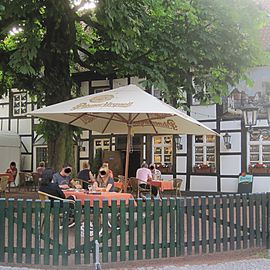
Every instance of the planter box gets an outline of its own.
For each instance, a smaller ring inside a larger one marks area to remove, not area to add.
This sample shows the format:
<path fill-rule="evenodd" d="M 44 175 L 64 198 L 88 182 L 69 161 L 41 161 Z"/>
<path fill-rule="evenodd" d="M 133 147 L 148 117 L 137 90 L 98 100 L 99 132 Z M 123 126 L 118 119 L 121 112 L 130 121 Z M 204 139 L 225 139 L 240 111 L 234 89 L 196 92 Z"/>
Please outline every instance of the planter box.
<path fill-rule="evenodd" d="M 249 172 L 253 174 L 266 174 L 270 173 L 270 168 L 266 168 L 263 167 L 259 168 L 249 168 Z"/>

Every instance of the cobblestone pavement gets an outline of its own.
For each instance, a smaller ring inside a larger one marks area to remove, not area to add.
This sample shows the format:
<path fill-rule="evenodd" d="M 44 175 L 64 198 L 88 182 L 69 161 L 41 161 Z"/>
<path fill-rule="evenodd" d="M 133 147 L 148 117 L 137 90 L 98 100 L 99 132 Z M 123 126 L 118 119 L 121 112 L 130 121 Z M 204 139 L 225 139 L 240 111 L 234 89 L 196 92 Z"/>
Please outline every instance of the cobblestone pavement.
<path fill-rule="evenodd" d="M 270 268 L 270 259 L 252 259 L 250 260 L 246 260 L 230 262 L 221 263 L 209 265 L 209 264 L 192 265 L 178 266 L 171 265 L 167 266 L 157 267 L 144 267 L 132 268 L 134 270 L 269 270 Z M 42 270 L 36 268 L 16 267 L 0 266 L 0 270 Z M 125 270 L 131 269 L 131 268 L 121 268 L 121 270 Z"/>

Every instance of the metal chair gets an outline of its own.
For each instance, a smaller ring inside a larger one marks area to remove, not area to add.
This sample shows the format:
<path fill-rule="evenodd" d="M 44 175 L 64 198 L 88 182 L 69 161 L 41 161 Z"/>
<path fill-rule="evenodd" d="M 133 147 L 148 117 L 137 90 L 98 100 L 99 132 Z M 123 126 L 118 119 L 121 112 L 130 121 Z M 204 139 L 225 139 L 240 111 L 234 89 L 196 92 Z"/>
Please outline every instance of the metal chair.
<path fill-rule="evenodd" d="M 63 202 L 66 201 L 74 206 L 72 206 L 74 209 L 75 202 L 74 200 L 66 199 L 61 198 L 41 191 L 38 191 L 39 198 L 41 201 L 41 205 L 44 209 L 45 205 L 45 201 L 48 200 L 58 200 Z M 60 229 L 64 228 L 63 227 L 62 222 L 62 213 L 60 213 Z M 70 221 L 68 227 L 70 227 L 74 226 L 74 219 L 73 217 L 69 217 L 72 218 L 71 223 Z M 53 222 L 53 216 L 51 213 L 50 218 L 51 222 Z M 41 226 L 41 228 L 43 228 L 44 224 L 44 217 Z"/>
<path fill-rule="evenodd" d="M 145 194 L 146 194 L 150 196 L 151 197 L 152 190 L 151 189 L 151 185 L 149 185 L 149 188 L 144 188 L 140 186 L 140 180 L 134 177 L 132 177 L 129 179 L 129 183 L 131 187 L 133 196 L 137 198 L 144 197 L 146 197 L 142 195 Z"/>
<path fill-rule="evenodd" d="M 174 188 L 176 193 L 175 194 L 176 198 L 179 193 L 179 198 L 181 195 L 181 186 L 183 182 L 183 179 L 178 178 L 174 178 L 173 181 Z"/>
<path fill-rule="evenodd" d="M 9 177 L 7 176 L 2 176 L 0 179 L 0 194 L 4 194 L 2 195 L 6 196 L 6 192 L 8 188 L 9 184 Z"/>

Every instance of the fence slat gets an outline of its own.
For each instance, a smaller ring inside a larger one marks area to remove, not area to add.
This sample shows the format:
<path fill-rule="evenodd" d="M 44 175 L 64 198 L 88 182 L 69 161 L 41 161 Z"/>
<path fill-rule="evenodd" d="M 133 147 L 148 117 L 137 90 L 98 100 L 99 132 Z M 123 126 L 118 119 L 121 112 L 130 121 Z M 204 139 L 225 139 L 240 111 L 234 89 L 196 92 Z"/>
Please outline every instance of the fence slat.
<path fill-rule="evenodd" d="M 167 234 L 168 226 L 168 220 L 167 216 L 168 212 L 167 202 L 167 198 L 162 198 L 162 217 L 161 215 L 162 221 L 162 257 L 165 258 L 167 257 L 167 249 L 168 233 Z"/>
<path fill-rule="evenodd" d="M 129 239 L 128 248 L 129 256 L 129 260 L 132 261 L 134 260 L 135 242 L 134 243 L 135 227 L 135 222 L 134 215 L 135 211 L 134 202 L 136 201 L 132 200 L 129 200 L 129 205 L 128 209 L 129 213 Z"/>
<path fill-rule="evenodd" d="M 56 200 L 52 203 L 54 204 L 53 207 L 52 212 L 53 210 L 53 250 L 52 248 L 53 256 L 53 264 L 54 266 L 58 266 L 59 264 L 59 229 L 60 223 L 59 219 L 61 218 L 60 215 L 60 201 L 58 200 Z M 62 221 L 61 222 L 62 224 Z"/>
<path fill-rule="evenodd" d="M 200 219 L 199 210 L 199 199 L 196 195 L 196 197 L 194 197 L 194 250 L 195 254 L 199 254 L 199 249 L 200 245 L 199 240 L 200 233 L 199 226 Z"/>
<path fill-rule="evenodd" d="M 247 200 L 247 196 L 248 195 L 244 194 L 242 196 L 242 215 L 243 231 L 243 247 L 244 249 L 247 248 L 248 233 L 247 222 L 248 219 L 247 212 L 248 205 Z"/>
<path fill-rule="evenodd" d="M 254 237 L 255 239 L 254 232 L 254 196 L 253 194 L 249 194 L 249 233 L 250 235 L 249 240 L 250 238 L 249 243 L 249 245 L 250 247 L 254 247 Z"/>
<path fill-rule="evenodd" d="M 208 206 L 209 214 L 208 230 L 209 236 L 209 252 L 212 253 L 213 253 L 214 249 L 214 222 L 213 215 L 214 209 L 213 200 L 213 196 L 209 196 L 208 198 L 208 202 L 209 208 Z"/>
<path fill-rule="evenodd" d="M 40 236 L 40 232 L 41 220 L 40 216 L 41 208 L 41 202 L 39 201 L 35 201 L 34 213 L 35 223 L 35 241 L 34 258 L 34 262 L 36 265 L 40 263 L 40 243 L 41 245 Z"/>
<path fill-rule="evenodd" d="M 260 194 L 255 194 L 255 225 L 256 231 L 255 229 L 256 235 L 255 233 L 256 237 L 256 246 L 259 247 L 261 243 L 261 239 L 260 224 L 260 212 L 261 198 Z"/>
<path fill-rule="evenodd" d="M 117 215 L 118 211 L 117 206 L 117 200 L 113 199 L 111 205 L 111 246 L 113 247 L 117 247 Z M 116 262 L 117 260 L 117 250 L 116 248 L 112 248 L 111 255 L 111 260 L 112 262 Z"/>
<path fill-rule="evenodd" d="M 238 193 L 236 196 L 236 249 L 241 249 L 241 237 L 242 233 L 241 228 L 241 209 L 240 200 L 240 196 Z"/>
<path fill-rule="evenodd" d="M 145 218 L 146 222 L 145 227 L 146 232 L 145 236 L 145 257 L 146 259 L 150 259 L 151 257 L 151 238 L 152 234 L 151 229 L 151 198 L 147 198 L 146 201 L 145 214 Z"/>
<path fill-rule="evenodd" d="M 192 254 L 192 218 L 193 214 L 191 202 L 191 198 L 187 198 L 186 200 L 187 208 L 187 220 L 186 227 L 187 225 L 186 231 L 187 229 L 187 254 L 190 255 Z"/>
<path fill-rule="evenodd" d="M 6 232 L 5 225 L 6 211 L 5 207 L 6 199 L 0 198 L 0 214 L 1 212 L 0 219 L 0 262 L 4 262 L 5 260 L 5 242 Z"/>
<path fill-rule="evenodd" d="M 221 250 L 221 224 L 220 220 L 221 208 L 221 202 L 220 204 L 221 197 L 219 196 L 215 196 L 215 207 L 216 227 L 215 225 L 216 231 L 216 252 L 220 252 Z"/>
<path fill-rule="evenodd" d="M 7 247 L 8 255 L 8 262 L 10 263 L 14 261 L 14 253 L 13 249 L 14 245 L 14 199 L 9 199 L 8 202 L 8 210 L 7 214 L 8 220 L 8 249 Z"/>
<path fill-rule="evenodd" d="M 170 198 L 170 225 L 169 223 L 170 229 L 170 257 L 175 257 L 175 200 L 174 198 Z"/>
<path fill-rule="evenodd" d="M 126 226 L 126 204 L 125 199 L 121 199 L 120 204 L 120 226 L 119 228 L 119 223 L 116 229 L 121 228 L 120 233 L 120 261 L 125 261 L 126 259 Z"/>
<path fill-rule="evenodd" d="M 201 198 L 201 217 L 202 215 L 201 224 L 201 236 L 202 242 L 201 240 L 202 246 L 202 253 L 206 253 L 207 249 L 206 232 L 206 198 L 207 197 L 203 196 Z"/>
<path fill-rule="evenodd" d="M 70 211 L 70 207 L 68 202 L 66 200 L 63 204 L 63 217 L 62 224 L 63 222 L 62 237 L 62 253 L 61 251 L 62 259 L 62 265 L 64 266 L 68 265 L 68 224 Z"/>
<path fill-rule="evenodd" d="M 26 257 L 25 261 L 27 264 L 31 264 L 32 262 L 32 200 L 28 200 L 30 199 L 26 200 Z"/>
<path fill-rule="evenodd" d="M 228 197 L 225 195 L 223 195 L 222 198 L 222 237 L 223 235 L 222 240 L 223 251 L 227 251 L 228 249 L 228 230 L 227 228 L 228 224 L 227 220 L 228 212 L 227 214 L 228 208 L 228 202 L 227 204 Z"/>
<path fill-rule="evenodd" d="M 18 199 L 17 202 L 17 236 L 16 234 L 17 242 L 17 254 L 16 259 L 17 263 L 22 263 L 23 249 L 23 211 L 24 211 L 23 207 L 23 203 L 24 203 L 23 199 Z"/>
<path fill-rule="evenodd" d="M 100 216 L 100 203 L 98 199 L 96 199 L 94 200 L 93 215 L 93 242 L 92 240 L 93 246 L 93 257 L 94 255 L 93 261 L 96 262 L 96 252 L 95 243 L 96 239 L 100 244 L 99 236 L 100 237 L 101 223 Z M 116 220 L 116 213 L 117 211 L 116 206 L 116 202 L 112 202 L 114 203 L 114 213 L 112 213 L 112 219 L 114 224 L 112 224 L 112 227 L 113 231 L 116 235 L 116 225 L 117 227 Z M 114 229 L 113 227 L 114 225 L 115 227 Z M 75 247 L 76 249 L 79 247 Z M 77 244 L 79 245 L 78 242 Z M 116 244 L 115 246 L 117 246 Z M 116 258 L 115 259 L 116 261 Z"/>
<path fill-rule="evenodd" d="M 262 245 L 265 246 L 266 246 L 267 238 L 267 230 L 268 232 L 267 225 L 267 199 L 266 194 L 262 194 L 261 207 L 262 224 Z"/>
<path fill-rule="evenodd" d="M 142 200 L 140 197 L 137 202 L 137 259 L 143 259 L 143 207 Z"/>
<path fill-rule="evenodd" d="M 49 265 L 50 261 L 50 238 L 51 230 L 50 226 L 51 218 L 50 210 L 51 206 L 51 202 L 48 200 L 49 201 L 45 201 L 44 215 L 43 219 L 44 223 L 44 263 L 45 265 Z"/>
<path fill-rule="evenodd" d="M 104 263 L 108 262 L 109 254 L 108 242 L 109 236 L 109 222 L 110 222 L 108 217 L 109 209 L 108 204 L 108 200 L 103 200 L 102 205 L 102 224 L 103 222 L 102 230 L 103 234 L 102 235 L 102 262 L 104 262 Z M 120 228 L 122 228 L 121 226 Z M 88 252 L 89 254 L 89 251 Z"/>
<path fill-rule="evenodd" d="M 154 213 L 153 211 L 154 219 L 154 258 L 159 258 L 159 239 L 160 239 L 159 235 L 160 231 L 159 233 L 160 224 L 159 226 L 160 212 L 160 204 L 159 200 L 154 200 Z"/>
<path fill-rule="evenodd" d="M 230 238 L 230 250 L 234 250 L 234 235 L 235 223 L 234 225 L 235 215 L 234 201 L 234 197 L 233 195 L 229 195 L 229 222 Z"/>
<path fill-rule="evenodd" d="M 84 228 L 84 232 L 82 231 L 80 231 L 84 233 L 84 251 L 83 249 L 84 255 L 84 262 L 85 264 L 89 264 L 91 261 L 90 255 L 92 251 L 91 248 L 91 243 L 93 236 L 93 223 L 91 217 L 91 215 L 90 200 L 88 199 L 84 201 L 83 221 Z M 91 228 L 90 230 L 90 226 L 91 224 Z M 91 234 L 90 236 L 90 232 L 91 230 Z"/>

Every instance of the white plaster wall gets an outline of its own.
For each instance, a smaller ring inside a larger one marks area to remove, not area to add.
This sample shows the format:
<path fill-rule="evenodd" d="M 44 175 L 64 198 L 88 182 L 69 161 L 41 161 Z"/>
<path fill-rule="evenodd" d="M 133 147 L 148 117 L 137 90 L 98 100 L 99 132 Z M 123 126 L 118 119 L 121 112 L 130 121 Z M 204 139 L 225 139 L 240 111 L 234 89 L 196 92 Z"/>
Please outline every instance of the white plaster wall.
<path fill-rule="evenodd" d="M 192 175 L 190 181 L 190 191 L 202 191 L 217 192 L 217 177 L 215 176 L 198 176 Z"/>
<path fill-rule="evenodd" d="M 92 81 L 91 87 L 92 86 L 93 87 L 97 87 L 110 86 L 110 84 L 109 80 L 95 80 L 97 81 Z"/>
<path fill-rule="evenodd" d="M 253 184 L 252 191 L 253 193 L 264 192 L 270 192 L 270 176 L 254 176 L 253 180 Z"/>
<path fill-rule="evenodd" d="M 221 192 L 237 192 L 238 188 L 238 178 L 221 178 Z"/>
<path fill-rule="evenodd" d="M 203 122 L 203 124 L 212 129 L 216 129 L 216 122 Z"/>
<path fill-rule="evenodd" d="M 222 131 L 223 129 L 225 132 L 233 129 L 236 130 L 234 129 L 239 129 L 240 131 L 241 127 L 241 122 L 240 120 L 236 120 L 234 121 L 224 121 L 220 123 L 220 127 Z"/>
<path fill-rule="evenodd" d="M 24 154 L 26 151 L 24 147 L 26 147 L 27 151 L 31 153 L 32 151 L 32 145 L 31 140 L 32 142 L 32 138 L 31 136 L 29 137 L 21 137 L 21 140 L 24 146 L 23 145 L 21 149 Z"/>
<path fill-rule="evenodd" d="M 21 135 L 31 135 L 31 120 L 30 118 L 28 119 L 20 119 L 19 122 L 19 128 L 18 133 Z"/>
<path fill-rule="evenodd" d="M 203 106 L 191 106 L 191 117 L 196 118 L 194 119 L 201 120 L 216 119 L 216 105 L 214 104 L 215 105 Z"/>
<path fill-rule="evenodd" d="M 17 133 L 17 120 L 19 119 L 11 119 L 11 124 L 10 131 Z"/>
<path fill-rule="evenodd" d="M 185 173 L 186 171 L 186 159 L 188 159 L 184 156 L 177 156 L 176 159 L 176 173 Z"/>
<path fill-rule="evenodd" d="M 220 174 L 223 175 L 238 175 L 241 171 L 241 156 L 239 155 L 228 155 L 224 156 L 220 156 Z"/>
<path fill-rule="evenodd" d="M 3 117 L 8 117 L 9 115 L 9 106 L 7 105 L 0 105 L 0 115 L 1 119 Z"/>
<path fill-rule="evenodd" d="M 228 132 L 231 137 L 231 149 L 226 149 L 224 145 L 224 141 L 223 137 L 221 137 L 226 133 L 221 133 L 222 136 L 220 137 L 220 152 L 224 153 L 237 152 L 241 152 L 241 134 L 240 132 L 234 133 L 236 132 L 232 133 Z"/>
<path fill-rule="evenodd" d="M 161 175 L 161 178 L 164 180 L 168 181 L 173 179 L 173 175 L 169 175 L 167 174 L 165 175 Z"/>
<path fill-rule="evenodd" d="M 8 129 L 8 119 L 0 119 L 0 130 L 3 131 L 7 131 Z"/>

